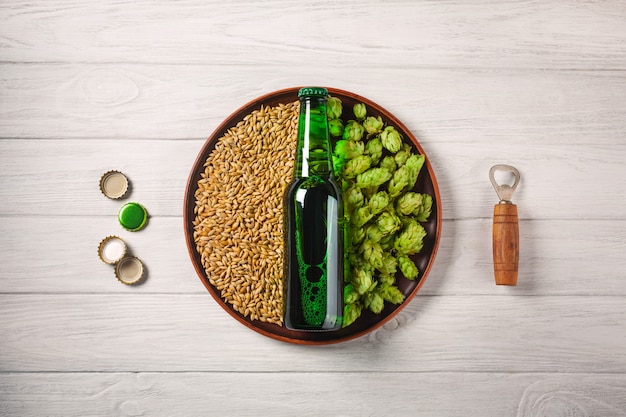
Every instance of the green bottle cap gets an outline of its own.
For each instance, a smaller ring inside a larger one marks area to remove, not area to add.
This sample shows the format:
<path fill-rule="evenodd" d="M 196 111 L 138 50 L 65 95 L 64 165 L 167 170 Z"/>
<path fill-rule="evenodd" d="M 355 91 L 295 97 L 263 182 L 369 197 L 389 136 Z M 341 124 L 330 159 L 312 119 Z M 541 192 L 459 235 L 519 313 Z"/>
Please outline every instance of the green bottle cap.
<path fill-rule="evenodd" d="M 130 231 L 137 231 L 143 228 L 147 221 L 148 215 L 146 210 L 141 204 L 134 202 L 129 203 L 121 207 L 118 214 L 118 219 L 121 226 Z"/>
<path fill-rule="evenodd" d="M 328 96 L 328 92 L 326 88 L 320 87 L 304 87 L 306 88 L 301 88 L 298 93 L 298 97 L 309 96 L 327 97 Z"/>

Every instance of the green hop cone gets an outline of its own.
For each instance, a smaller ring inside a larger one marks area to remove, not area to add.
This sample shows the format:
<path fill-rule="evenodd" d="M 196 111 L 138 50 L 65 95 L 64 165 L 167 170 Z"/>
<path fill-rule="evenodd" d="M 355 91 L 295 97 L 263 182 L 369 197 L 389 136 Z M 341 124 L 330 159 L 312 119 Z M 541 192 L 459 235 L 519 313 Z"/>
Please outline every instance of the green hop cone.
<path fill-rule="evenodd" d="M 376 137 L 371 139 L 366 143 L 365 148 L 366 152 L 369 154 L 372 159 L 373 164 L 377 164 L 382 156 L 383 146 L 380 138 Z"/>
<path fill-rule="evenodd" d="M 402 148 L 403 143 L 401 134 L 392 126 L 387 126 L 383 131 L 380 136 L 380 138 L 384 148 L 395 154 Z"/>
<path fill-rule="evenodd" d="M 408 188 L 411 177 L 411 171 L 404 165 L 397 169 L 393 174 L 388 186 L 388 192 L 391 198 L 395 198 L 399 196 L 405 188 Z"/>
<path fill-rule="evenodd" d="M 431 215 L 432 207 L 433 200 L 431 195 L 426 194 L 422 194 L 422 203 L 418 210 L 417 217 L 417 221 L 422 222 L 426 222 Z"/>
<path fill-rule="evenodd" d="M 376 223 L 381 232 L 385 235 L 389 235 L 397 232 L 401 228 L 402 224 L 399 218 L 395 214 L 385 211 L 380 214 L 376 220 Z"/>
<path fill-rule="evenodd" d="M 395 206 L 397 213 L 408 216 L 409 215 L 418 213 L 423 201 L 422 195 L 414 192 L 407 192 L 398 198 Z"/>
<path fill-rule="evenodd" d="M 354 284 L 348 283 L 344 288 L 344 303 L 347 304 L 351 304 L 355 303 L 359 300 L 360 296 L 360 295 L 356 290 L 353 285 Z"/>
<path fill-rule="evenodd" d="M 363 298 L 364 306 L 374 313 L 377 314 L 381 313 L 384 307 L 384 299 L 377 290 L 366 293 Z"/>
<path fill-rule="evenodd" d="M 394 248 L 395 236 L 394 234 L 386 234 L 379 242 L 384 251 L 389 251 L 393 249 Z"/>
<path fill-rule="evenodd" d="M 364 120 L 367 114 L 367 109 L 365 104 L 363 103 L 358 103 L 353 106 L 353 112 L 357 120 Z"/>
<path fill-rule="evenodd" d="M 419 174 L 420 171 L 423 165 L 424 165 L 425 159 L 424 155 L 418 154 L 412 154 L 407 160 L 405 164 L 409 169 Z"/>
<path fill-rule="evenodd" d="M 369 187 L 363 188 L 362 187 L 362 192 L 366 199 L 368 199 L 370 198 L 378 192 L 379 188 L 379 186 L 377 185 Z"/>
<path fill-rule="evenodd" d="M 379 243 L 369 240 L 365 240 L 361 246 L 360 251 L 362 254 L 364 259 L 374 268 L 378 268 L 382 267 L 383 261 L 383 251 Z"/>
<path fill-rule="evenodd" d="M 376 134 L 382 131 L 384 124 L 383 120 L 380 116 L 376 117 L 370 116 L 364 120 L 363 125 L 368 134 Z"/>
<path fill-rule="evenodd" d="M 371 212 L 368 206 L 357 208 L 354 212 L 351 217 L 351 222 L 356 228 L 360 228 L 364 226 L 368 221 L 372 219 L 374 215 Z"/>
<path fill-rule="evenodd" d="M 340 140 L 336 142 L 334 149 L 334 154 L 343 158 L 348 159 L 352 159 L 364 153 L 364 143 L 360 141 L 356 141 L 356 142 L 348 140 Z"/>
<path fill-rule="evenodd" d="M 383 275 L 392 277 L 392 283 L 396 281 L 394 276 L 397 270 L 397 260 L 392 254 L 388 252 L 383 252 L 383 262 L 381 267 L 377 268 Z M 382 283 L 382 276 L 378 278 Z"/>
<path fill-rule="evenodd" d="M 410 145 L 406 144 L 403 144 L 402 149 L 397 152 L 394 156 L 394 160 L 396 163 L 398 167 L 403 166 L 412 153 Z"/>
<path fill-rule="evenodd" d="M 336 97 L 329 97 L 326 104 L 327 112 L 327 116 L 329 120 L 338 119 L 341 117 L 342 111 L 342 103 L 340 99 Z"/>
<path fill-rule="evenodd" d="M 417 180 L 419 174 L 425 161 L 424 155 L 412 154 L 407 160 L 404 166 L 408 169 L 410 174 L 409 179 L 409 188 L 412 188 L 415 184 Z"/>
<path fill-rule="evenodd" d="M 396 237 L 394 243 L 394 247 L 399 255 L 405 255 L 414 254 L 420 252 L 423 246 L 423 240 L 426 235 L 425 229 L 416 221 L 412 219 L 408 219 L 404 228 Z"/>
<path fill-rule="evenodd" d="M 351 213 L 357 208 L 363 206 L 364 201 L 364 197 L 362 193 L 360 188 L 353 186 L 348 189 L 344 194 L 344 199 L 346 211 Z"/>
<path fill-rule="evenodd" d="M 378 243 L 374 242 L 373 243 L 374 247 L 369 258 L 367 258 L 371 266 L 375 268 L 376 269 L 382 267 L 383 261 L 383 251 L 381 247 Z"/>
<path fill-rule="evenodd" d="M 362 257 L 355 251 L 349 250 L 346 259 L 347 259 L 349 264 L 351 265 L 352 269 L 349 275 L 351 279 L 349 280 L 343 280 L 346 282 L 352 282 L 352 273 L 358 269 L 359 268 L 360 268 L 363 263 Z"/>
<path fill-rule="evenodd" d="M 384 235 L 380 230 L 376 224 L 368 224 L 365 228 L 365 233 L 368 240 L 375 242 L 380 242 L 380 241 L 384 236 Z"/>
<path fill-rule="evenodd" d="M 362 138 L 365 131 L 364 127 L 361 124 L 354 120 L 349 120 L 345 126 L 343 134 L 343 139 L 347 140 L 356 141 L 360 141 Z"/>
<path fill-rule="evenodd" d="M 380 161 L 379 166 L 384 169 L 385 169 L 391 173 L 394 173 L 397 168 L 397 165 L 393 156 L 386 156 Z"/>
<path fill-rule="evenodd" d="M 365 229 L 359 227 L 357 228 L 351 228 L 349 234 L 348 233 L 350 244 L 353 245 L 358 245 L 362 243 L 365 239 L 367 236 Z"/>
<path fill-rule="evenodd" d="M 342 137 L 344 129 L 344 127 L 343 123 L 341 119 L 333 119 L 328 122 L 329 124 L 329 133 L 334 137 Z"/>
<path fill-rule="evenodd" d="M 351 159 L 345 164 L 343 172 L 343 176 L 349 179 L 353 178 L 369 169 L 371 165 L 371 158 L 367 155 L 360 155 L 352 159 Z"/>
<path fill-rule="evenodd" d="M 378 288 L 378 292 L 384 300 L 393 304 L 397 305 L 402 303 L 405 299 L 405 295 L 400 291 L 398 287 L 392 284 L 384 284 Z"/>
<path fill-rule="evenodd" d="M 404 277 L 410 280 L 416 279 L 419 273 L 418 269 L 414 262 L 406 255 L 398 256 L 398 263 L 400 270 Z"/>
<path fill-rule="evenodd" d="M 368 205 L 372 213 L 375 215 L 381 212 L 389 205 L 390 199 L 388 194 L 384 191 L 379 191 L 373 195 L 369 198 Z"/>
<path fill-rule="evenodd" d="M 346 327 L 352 324 L 360 317 L 362 311 L 362 307 L 358 302 L 353 304 L 346 304 L 344 307 L 344 311 L 343 318 L 342 327 Z"/>
<path fill-rule="evenodd" d="M 363 295 L 369 290 L 373 283 L 373 279 L 371 271 L 365 268 L 359 267 L 353 269 L 352 278 L 351 282 L 358 294 Z"/>
<path fill-rule="evenodd" d="M 359 188 L 367 188 L 381 185 L 388 181 L 392 178 L 392 174 L 383 168 L 373 167 L 362 173 L 357 175 L 357 179 L 356 183 Z"/>
<path fill-rule="evenodd" d="M 395 276 L 392 274 L 380 274 L 378 278 L 379 284 L 380 282 L 381 287 L 383 287 L 387 285 L 394 285 L 396 281 Z"/>

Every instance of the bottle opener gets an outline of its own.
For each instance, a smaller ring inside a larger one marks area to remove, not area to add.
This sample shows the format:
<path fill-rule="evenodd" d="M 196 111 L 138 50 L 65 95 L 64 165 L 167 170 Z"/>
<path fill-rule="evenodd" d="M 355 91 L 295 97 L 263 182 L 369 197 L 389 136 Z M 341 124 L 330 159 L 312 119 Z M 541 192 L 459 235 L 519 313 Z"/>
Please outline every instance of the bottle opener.
<path fill-rule="evenodd" d="M 520 174 L 518 170 L 510 165 L 499 164 L 492 167 L 489 172 L 489 176 L 492 184 L 500 200 L 494 207 L 493 226 L 492 232 L 493 260 L 495 281 L 497 285 L 505 285 L 516 286 L 518 277 L 519 249 L 519 237 L 518 214 L 517 206 L 511 202 L 513 194 L 520 181 Z M 498 184 L 494 176 L 497 171 L 513 173 L 514 181 L 512 185 L 504 184 Z"/>

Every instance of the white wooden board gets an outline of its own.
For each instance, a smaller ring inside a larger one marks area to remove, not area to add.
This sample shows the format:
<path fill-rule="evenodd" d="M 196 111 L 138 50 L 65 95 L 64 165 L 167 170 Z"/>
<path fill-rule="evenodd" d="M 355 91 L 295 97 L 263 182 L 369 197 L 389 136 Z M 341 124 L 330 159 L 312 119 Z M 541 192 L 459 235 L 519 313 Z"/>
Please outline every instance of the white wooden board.
<path fill-rule="evenodd" d="M 354 341 L 323 347 L 298 346 L 274 340 L 255 332 L 240 324 L 213 301 L 209 295 L 55 294 L 30 295 L 9 294 L 0 296 L 0 308 L 3 358 L 1 370 L 6 372 L 23 371 L 185 371 L 290 372 L 359 371 L 532 372 L 626 372 L 626 334 L 622 331 L 626 315 L 624 296 L 476 296 L 418 296 L 390 322 L 378 330 Z"/>
<path fill-rule="evenodd" d="M 9 2 L 1 9 L 3 42 L 2 51 L 7 60 L 23 62 L 126 62 L 187 64 L 192 63 L 247 66 L 286 64 L 311 66 L 321 70 L 329 63 L 355 71 L 363 66 L 379 68 L 384 72 L 393 67 L 468 67 L 544 69 L 573 68 L 624 69 L 626 62 L 624 39 L 626 12 L 622 1 L 613 1 L 597 3 L 472 1 L 418 2 L 403 0 L 381 2 L 374 0 L 347 1 L 340 3 L 317 1 L 307 3 L 276 1 L 234 1 L 226 5 L 219 0 L 206 1 L 121 3 L 47 0 L 35 4 L 22 0 Z"/>
<path fill-rule="evenodd" d="M 1 231 L 6 248 L 0 254 L 0 272 L 3 293 L 106 293 L 143 294 L 148 293 L 207 294 L 194 269 L 186 247 L 182 219 L 178 217 L 152 217 L 146 229 L 139 233 L 127 232 L 120 227 L 114 215 L 102 216 L 45 216 L 1 217 Z M 520 278 L 517 286 L 512 289 L 494 286 L 491 246 L 491 218 L 458 221 L 444 221 L 440 245 L 434 265 L 420 293 L 431 295 L 504 295 L 626 295 L 625 278 L 626 262 L 624 241 L 626 225 L 625 221 L 608 221 L 528 220 L 520 222 Z M 97 258 L 97 246 L 103 238 L 110 235 L 119 235 L 126 241 L 130 251 L 144 261 L 148 269 L 147 280 L 139 287 L 128 287 L 120 284 L 114 277 L 112 268 Z"/>
<path fill-rule="evenodd" d="M 154 216 L 182 216 L 186 185 L 191 169 L 204 141 L 128 140 L 5 140 L 0 142 L 0 195 L 5 202 L 0 208 L 0 215 L 116 215 L 121 202 L 106 199 L 99 191 L 98 184 L 102 174 L 111 169 L 122 170 L 132 182 L 132 192 L 128 198 L 139 200 Z M 440 191 L 444 219 L 462 219 L 491 218 L 498 198 L 489 180 L 488 171 L 496 163 L 512 163 L 521 171 L 522 179 L 513 200 L 519 207 L 520 218 L 548 220 L 581 219 L 626 220 L 626 180 L 624 164 L 626 160 L 626 144 L 602 145 L 525 145 L 498 142 L 493 144 L 459 143 L 430 143 L 423 146 L 433 167 Z"/>
<path fill-rule="evenodd" d="M 253 99 L 276 90 L 307 84 L 318 84 L 350 91 L 370 99 L 394 114 L 424 143 L 460 142 L 477 146 L 515 144 L 529 145 L 559 144 L 616 144 L 626 132 L 626 120 L 622 117 L 626 109 L 623 99 L 626 81 L 621 71 L 558 70 L 552 71 L 524 71 L 517 69 L 413 68 L 391 65 L 387 68 L 330 66 L 324 70 L 304 65 L 257 66 L 205 65 L 152 65 L 125 63 L 0 64 L 0 72 L 4 86 L 4 104 L 0 110 L 0 137 L 11 138 L 140 139 L 205 139 L 231 113 Z"/>
<path fill-rule="evenodd" d="M 516 416 L 521 417 L 538 417 L 552 415 L 626 416 L 626 384 L 621 376 L 608 374 L 464 373 L 409 373 L 405 372 L 321 373 L 210 373 L 186 372 L 182 373 L 100 373 L 0 374 L 0 390 L 4 395 L 0 409 L 5 415 L 81 417 L 85 415 L 150 416 L 181 416 L 232 415 L 252 417 L 266 415 L 290 417 L 295 415 L 357 417 L 415 416 L 438 417 L 442 415 L 463 416 L 470 412 L 486 417 Z"/>
<path fill-rule="evenodd" d="M 0 416 L 225 416 L 391 416 L 626 416 L 626 116 L 626 2 L 619 0 L 597 2 L 531 1 L 310 1 L 102 1 L 14 0 L 0 5 Z M 183 196 L 191 166 L 206 138 L 233 111 L 254 98 L 278 89 L 309 84 L 337 87 L 363 95 L 392 112 L 416 135 L 432 163 L 442 195 L 443 231 L 436 263 L 420 293 L 392 322 L 360 339 L 326 347 L 303 347 L 275 341 L 245 328 L 222 310 L 204 289 L 189 260 L 183 233 Z M 510 163 L 521 169 L 522 181 L 514 199 L 520 208 L 520 285 L 512 288 L 493 285 L 490 238 L 492 209 L 497 200 L 486 173 L 495 163 Z M 108 169 L 121 169 L 132 179 L 132 199 L 145 204 L 151 216 L 147 229 L 137 233 L 122 231 L 115 218 L 121 203 L 108 200 L 98 192 L 98 178 Z M 108 234 L 119 234 L 146 264 L 149 278 L 139 287 L 122 286 L 96 255 L 97 243 Z"/>

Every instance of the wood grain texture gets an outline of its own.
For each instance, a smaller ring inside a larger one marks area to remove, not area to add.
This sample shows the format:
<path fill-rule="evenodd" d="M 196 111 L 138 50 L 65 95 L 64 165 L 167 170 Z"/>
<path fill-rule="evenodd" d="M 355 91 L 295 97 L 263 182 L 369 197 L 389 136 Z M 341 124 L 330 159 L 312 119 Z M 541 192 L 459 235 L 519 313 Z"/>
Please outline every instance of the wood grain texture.
<path fill-rule="evenodd" d="M 519 264 L 519 227 L 517 206 L 510 203 L 508 204 L 496 204 L 494 207 L 494 214 L 492 230 L 492 242 L 494 271 L 495 281 L 497 285 L 510 285 L 514 286 L 517 285 Z"/>
<path fill-rule="evenodd" d="M 277 67 L 212 65 L 147 65 L 124 63 L 99 64 L 89 63 L 54 64 L 0 64 L 0 79 L 3 85 L 3 105 L 0 109 L 0 137 L 15 138 L 137 139 L 141 138 L 184 139 L 204 139 L 231 113 L 253 99 L 276 90 L 306 84 L 318 84 L 342 89 L 367 97 L 395 115 L 424 143 L 456 142 L 472 144 L 484 143 L 547 144 L 619 144 L 626 134 L 625 105 L 626 78 L 623 71 L 595 71 L 573 70 L 537 71 L 480 69 L 408 68 L 393 64 L 383 69 L 367 66 L 340 68 L 330 65 L 324 71 L 304 63 Z"/>
<path fill-rule="evenodd" d="M 0 197 L 5 202 L 0 207 L 0 215 L 115 215 L 121 204 L 102 197 L 98 188 L 100 176 L 109 169 L 119 169 L 129 177 L 133 188 L 129 198 L 139 200 L 153 216 L 182 216 L 184 194 L 187 178 L 203 141 L 111 140 L 93 142 L 86 140 L 0 140 Z M 626 205 L 625 144 L 603 145 L 527 145 L 507 143 L 479 144 L 478 143 L 425 143 L 425 151 L 432 164 L 440 189 L 444 219 L 493 218 L 493 205 L 499 201 L 488 178 L 489 168 L 496 163 L 510 163 L 520 170 L 522 179 L 513 199 L 518 206 L 520 219 L 577 219 L 626 220 Z"/>
<path fill-rule="evenodd" d="M 61 294 L 66 293 L 105 294 L 118 293 L 139 297 L 144 294 L 208 294 L 195 273 L 185 247 L 181 217 L 152 217 L 141 234 L 123 231 L 114 215 L 115 209 L 113 204 L 108 216 L 20 216 L 0 217 L 0 234 L 3 240 L 0 255 L 0 276 L 2 280 L 1 293 Z M 526 220 L 520 223 L 520 264 L 518 285 L 514 290 L 494 286 L 491 247 L 491 219 L 471 219 L 460 221 L 444 221 L 441 243 L 434 267 L 419 293 L 430 295 L 577 295 L 581 296 L 626 295 L 625 277 L 626 221 L 561 220 L 541 221 Z M 122 286 L 114 277 L 112 268 L 97 259 L 97 245 L 105 236 L 116 234 L 124 239 L 132 252 L 143 260 L 147 269 L 147 280 L 139 287 Z"/>
<path fill-rule="evenodd" d="M 325 373 L 210 373 L 188 372 L 168 374 L 152 373 L 108 373 L 0 374 L 0 391 L 3 395 L 0 411 L 3 415 L 82 417 L 86 415 L 149 416 L 181 416 L 188 417 L 212 415 L 255 417 L 260 414 L 280 417 L 305 416 L 382 417 L 391 416 L 416 416 L 433 417 L 466 415 L 467 410 L 479 410 L 482 417 L 499 417 L 506 416 L 529 417 L 572 415 L 626 417 L 626 384 L 620 375 L 580 374 L 442 373 L 371 372 L 358 373 L 342 372 Z"/>
<path fill-rule="evenodd" d="M 117 62 L 213 64 L 247 66 L 286 64 L 297 65 L 310 60 L 311 53 L 315 53 L 315 62 L 323 62 L 350 69 L 356 65 L 387 68 L 392 65 L 411 67 L 548 68 L 581 68 L 626 69 L 625 27 L 626 9 L 621 1 L 579 3 L 520 1 L 505 2 L 489 1 L 452 1 L 432 2 L 388 1 L 383 4 L 374 0 L 341 2 L 314 1 L 304 4 L 278 0 L 258 2 L 236 1 L 225 7 L 218 1 L 153 2 L 143 1 L 129 3 L 46 0 L 34 3 L 21 0 L 3 4 L 0 10 L 2 47 L 0 52 L 6 61 L 18 62 Z"/>
<path fill-rule="evenodd" d="M 2 294 L 0 298 L 0 324 L 2 360 L 0 366 L 2 372 L 31 371 L 65 372 L 72 371 L 177 372 L 181 371 L 244 372 L 410 371 L 415 372 L 559 372 L 626 373 L 626 334 L 622 331 L 626 315 L 625 296 L 458 296 L 418 296 L 385 326 L 357 340 L 324 347 L 303 347 L 273 340 L 240 325 L 216 304 L 209 295 L 104 295 L 66 294 L 34 295 Z"/>
<path fill-rule="evenodd" d="M 324 1 L 156 1 L 16 0 L 0 3 L 0 332 L 0 415 L 101 416 L 289 415 L 386 416 L 626 416 L 626 379 L 626 179 L 626 5 L 623 0 L 592 2 L 534 1 Z M 190 265 L 183 238 L 182 199 L 189 170 L 205 138 L 231 113 L 250 100 L 274 90 L 307 84 L 335 87 L 363 95 L 391 111 L 415 134 L 432 162 L 442 194 L 443 234 L 435 267 L 419 294 L 398 317 L 376 332 L 345 344 L 314 348 L 289 345 L 263 337 L 239 325 L 210 298 Z M 497 198 L 486 176 L 496 162 L 517 166 L 523 177 L 514 198 L 520 217 L 520 267 L 517 287 L 494 286 L 491 245 L 492 210 Z M 147 229 L 135 234 L 120 229 L 115 217 L 119 204 L 102 197 L 97 188 L 98 179 L 108 168 L 124 170 L 133 184 L 131 198 L 146 205 L 151 216 Z M 148 280 L 139 287 L 122 286 L 96 255 L 96 244 L 108 234 L 120 234 L 148 267 Z"/>

